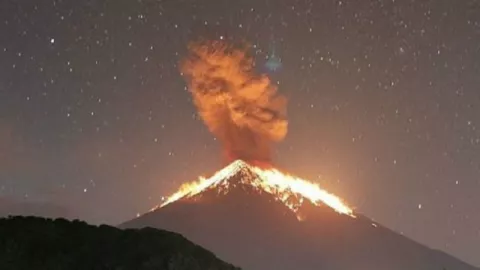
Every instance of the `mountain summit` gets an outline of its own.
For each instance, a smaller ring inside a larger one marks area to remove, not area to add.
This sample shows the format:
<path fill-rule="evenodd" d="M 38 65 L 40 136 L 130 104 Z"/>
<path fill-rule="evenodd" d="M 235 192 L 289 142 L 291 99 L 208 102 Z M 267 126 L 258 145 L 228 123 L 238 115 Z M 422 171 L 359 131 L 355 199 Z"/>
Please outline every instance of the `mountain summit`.
<path fill-rule="evenodd" d="M 356 213 L 337 197 L 325 191 L 318 186 L 270 167 L 254 166 L 242 161 L 238 160 L 208 178 L 184 186 L 160 205 L 143 215 L 119 226 L 123 228 L 132 228 L 153 227 L 177 232 L 212 251 L 222 259 L 249 270 L 333 269 L 344 270 L 352 269 L 379 270 L 441 270 L 445 269 L 466 270 L 479 270 L 445 253 L 428 248 L 373 222 L 366 217 Z"/>
<path fill-rule="evenodd" d="M 162 204 L 154 209 L 160 208 L 173 202 L 180 199 L 196 200 L 204 195 L 204 193 L 214 189 L 216 193 L 225 195 L 239 188 L 245 191 L 270 194 L 276 201 L 280 201 L 294 213 L 298 213 L 299 209 L 307 202 L 319 206 L 326 205 L 339 213 L 349 215 L 354 217 L 353 210 L 348 207 L 342 200 L 334 195 L 329 193 L 318 186 L 302 179 L 282 172 L 272 167 L 263 165 L 263 167 L 253 165 L 241 160 L 236 160 L 209 178 L 201 178 L 200 181 L 186 184 L 181 187 L 180 190 L 171 196 Z"/>

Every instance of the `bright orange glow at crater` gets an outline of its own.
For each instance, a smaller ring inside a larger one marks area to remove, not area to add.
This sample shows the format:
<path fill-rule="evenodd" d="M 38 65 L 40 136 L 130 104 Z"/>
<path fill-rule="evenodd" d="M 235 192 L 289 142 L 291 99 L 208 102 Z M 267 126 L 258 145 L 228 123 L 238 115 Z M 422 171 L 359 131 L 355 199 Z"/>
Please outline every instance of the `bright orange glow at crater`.
<path fill-rule="evenodd" d="M 244 173 L 250 175 L 239 180 L 243 183 L 251 185 L 252 187 L 263 191 L 273 195 L 276 199 L 281 201 L 290 209 L 296 213 L 304 200 L 308 200 L 314 205 L 318 206 L 322 204 L 326 205 L 339 213 L 355 217 L 352 209 L 348 206 L 338 197 L 324 190 L 318 185 L 294 176 L 286 174 L 274 168 L 270 168 L 266 169 L 248 164 L 240 160 L 236 160 L 229 165 L 217 172 L 209 178 L 200 177 L 199 181 L 183 184 L 179 190 L 164 200 L 163 204 L 151 210 L 163 207 L 180 199 L 192 197 L 208 189 L 217 188 L 221 191 L 228 192 L 231 183 L 229 180 L 238 173 Z M 293 194 L 298 198 L 294 203 L 290 199 Z"/>

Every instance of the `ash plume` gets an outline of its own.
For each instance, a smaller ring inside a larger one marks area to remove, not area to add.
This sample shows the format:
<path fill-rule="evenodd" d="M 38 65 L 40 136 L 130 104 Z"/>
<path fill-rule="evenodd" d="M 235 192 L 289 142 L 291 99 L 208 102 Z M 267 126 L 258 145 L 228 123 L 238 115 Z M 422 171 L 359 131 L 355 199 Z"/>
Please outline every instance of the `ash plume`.
<path fill-rule="evenodd" d="M 190 91 L 199 114 L 209 129 L 221 142 L 229 159 L 241 159 L 247 161 L 270 161 L 272 143 L 281 141 L 286 136 L 288 123 L 286 117 L 286 98 L 277 93 L 277 88 L 266 75 L 255 74 L 253 70 L 254 64 L 253 59 L 247 53 L 246 48 L 235 48 L 222 42 L 202 42 L 189 45 L 189 55 L 181 64 L 181 72 L 187 79 Z"/>

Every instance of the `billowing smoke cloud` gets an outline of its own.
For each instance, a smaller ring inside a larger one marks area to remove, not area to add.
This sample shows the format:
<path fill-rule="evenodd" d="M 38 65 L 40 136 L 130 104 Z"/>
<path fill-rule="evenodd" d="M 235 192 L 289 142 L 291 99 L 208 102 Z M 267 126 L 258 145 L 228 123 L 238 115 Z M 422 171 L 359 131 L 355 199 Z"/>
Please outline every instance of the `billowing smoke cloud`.
<path fill-rule="evenodd" d="M 286 119 L 286 98 L 278 94 L 276 86 L 272 84 L 267 76 L 254 74 L 253 69 L 254 64 L 252 58 L 248 56 L 246 50 L 229 46 L 222 42 L 204 42 L 192 44 L 189 48 L 190 55 L 183 62 L 181 66 L 182 73 L 187 77 L 190 91 L 193 96 L 195 104 L 201 117 L 210 130 L 222 143 L 229 159 L 242 159 L 248 161 L 270 161 L 271 155 L 271 144 L 280 141 L 286 136 L 288 123 Z"/>

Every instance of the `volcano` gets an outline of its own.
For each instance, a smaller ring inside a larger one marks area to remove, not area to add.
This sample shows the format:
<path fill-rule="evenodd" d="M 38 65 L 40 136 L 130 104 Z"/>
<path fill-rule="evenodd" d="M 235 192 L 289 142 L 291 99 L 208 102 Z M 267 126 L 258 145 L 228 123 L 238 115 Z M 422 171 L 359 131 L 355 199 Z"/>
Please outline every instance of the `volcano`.
<path fill-rule="evenodd" d="M 150 227 L 172 231 L 182 234 L 190 240 L 212 251 L 220 258 L 248 270 L 289 270 L 293 269 L 360 270 L 441 270 L 445 269 L 472 270 L 478 269 L 440 251 L 431 249 L 394 232 L 355 212 L 338 198 L 317 186 L 274 169 L 254 166 L 242 161 L 235 161 L 211 177 L 183 187 L 162 204 L 149 212 L 121 225 L 122 228 L 137 228 Z"/>

